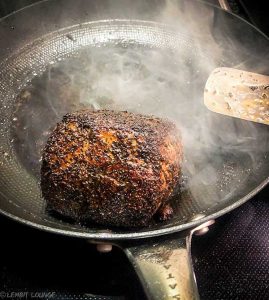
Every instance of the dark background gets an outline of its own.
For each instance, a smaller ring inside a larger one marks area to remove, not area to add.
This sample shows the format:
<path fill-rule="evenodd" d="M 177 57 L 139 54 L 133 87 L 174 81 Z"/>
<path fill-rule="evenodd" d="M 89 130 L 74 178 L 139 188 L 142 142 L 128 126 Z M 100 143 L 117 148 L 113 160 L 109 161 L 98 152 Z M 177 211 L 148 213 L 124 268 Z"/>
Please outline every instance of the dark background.
<path fill-rule="evenodd" d="M 120 296 L 124 295 L 124 299 L 144 299 L 143 293 L 139 283 L 128 261 L 122 252 L 115 248 L 111 253 L 105 254 L 98 253 L 94 247 L 83 240 L 65 237 L 39 231 L 14 222 L 0 215 L 0 234 L 1 238 L 0 247 L 0 291 L 54 291 L 57 299 L 80 299 L 92 299 L 85 293 Z M 268 202 L 269 188 L 268 186 L 253 199 L 234 211 L 218 219 L 205 236 L 194 237 L 192 249 L 193 261 L 201 299 L 269 299 L 269 206 Z M 229 1 L 233 11 L 259 27 L 263 31 L 269 34 L 268 10 L 266 8 L 267 1 L 243 0 L 245 1 Z M 13 11 L 37 1 L 31 0 L 0 0 L 0 15 L 3 16 Z M 216 3 L 216 0 L 208 0 L 208 2 Z"/>

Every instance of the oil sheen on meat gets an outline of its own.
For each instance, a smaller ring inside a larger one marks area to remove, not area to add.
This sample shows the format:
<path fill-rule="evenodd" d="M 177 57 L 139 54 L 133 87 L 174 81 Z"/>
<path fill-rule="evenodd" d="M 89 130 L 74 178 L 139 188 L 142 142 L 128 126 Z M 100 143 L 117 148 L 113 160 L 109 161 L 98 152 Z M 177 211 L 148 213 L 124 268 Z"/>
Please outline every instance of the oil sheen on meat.
<path fill-rule="evenodd" d="M 127 227 L 146 226 L 158 210 L 162 210 L 178 182 L 181 172 L 182 148 L 179 130 L 172 122 L 155 117 L 125 112 L 118 112 L 106 110 L 93 111 L 88 109 L 80 112 L 66 114 L 54 130 L 49 138 L 43 153 L 41 173 L 41 183 L 42 193 L 50 208 L 65 216 L 70 217 L 78 221 L 87 220 L 108 226 L 123 226 Z"/>

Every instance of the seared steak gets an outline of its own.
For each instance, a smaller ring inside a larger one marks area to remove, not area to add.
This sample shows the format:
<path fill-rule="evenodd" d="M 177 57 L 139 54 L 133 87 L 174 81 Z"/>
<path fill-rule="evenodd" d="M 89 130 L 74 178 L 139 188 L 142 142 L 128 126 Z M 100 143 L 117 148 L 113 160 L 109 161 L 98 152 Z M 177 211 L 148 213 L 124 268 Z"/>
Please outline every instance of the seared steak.
<path fill-rule="evenodd" d="M 163 208 L 177 183 L 181 172 L 182 148 L 179 130 L 172 122 L 155 117 L 125 112 L 102 110 L 97 111 L 87 110 L 78 112 L 68 114 L 63 117 L 62 122 L 58 123 L 48 140 L 43 155 L 41 174 L 41 186 L 43 195 L 49 205 L 53 210 L 77 220 L 89 220 L 100 224 L 116 226 L 143 226 L 147 225 L 159 208 Z"/>

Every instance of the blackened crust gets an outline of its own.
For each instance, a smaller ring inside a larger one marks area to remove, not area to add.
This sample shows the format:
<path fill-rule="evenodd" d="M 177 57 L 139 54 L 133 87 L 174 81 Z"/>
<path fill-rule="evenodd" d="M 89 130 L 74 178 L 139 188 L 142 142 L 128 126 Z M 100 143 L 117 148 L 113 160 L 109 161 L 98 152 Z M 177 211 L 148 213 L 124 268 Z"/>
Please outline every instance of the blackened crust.
<path fill-rule="evenodd" d="M 172 122 L 154 117 L 124 112 L 119 112 L 103 110 L 97 111 L 86 110 L 66 115 L 56 127 L 49 138 L 43 153 L 41 173 L 41 186 L 43 195 L 50 207 L 64 215 L 79 220 L 89 220 L 100 224 L 116 226 L 146 226 L 161 205 L 166 202 L 178 181 L 182 157 L 182 148 L 179 131 Z"/>

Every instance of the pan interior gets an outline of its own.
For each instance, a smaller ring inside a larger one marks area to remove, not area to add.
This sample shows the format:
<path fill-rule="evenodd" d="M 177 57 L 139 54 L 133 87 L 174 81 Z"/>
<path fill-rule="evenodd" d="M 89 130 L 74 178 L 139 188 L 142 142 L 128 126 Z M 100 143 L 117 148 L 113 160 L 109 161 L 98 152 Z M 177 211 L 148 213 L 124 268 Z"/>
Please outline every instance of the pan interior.
<path fill-rule="evenodd" d="M 0 90 L 1 105 L 0 164 L 0 184 L 1 210 L 38 225 L 75 234 L 91 234 L 109 231 L 115 237 L 132 233 L 121 229 L 89 227 L 71 223 L 47 213 L 45 202 L 41 196 L 39 184 L 40 154 L 50 132 L 65 113 L 88 107 L 124 110 L 155 115 L 173 120 L 182 129 L 185 159 L 183 167 L 183 183 L 180 191 L 175 192 L 173 203 L 175 214 L 172 220 L 161 224 L 152 224 L 150 228 L 141 228 L 138 233 L 178 226 L 183 228 L 197 214 L 208 216 L 234 203 L 255 189 L 268 175 L 268 159 L 266 155 L 268 151 L 268 131 L 266 126 L 216 115 L 206 110 L 203 105 L 203 88 L 208 75 L 215 66 L 232 66 L 234 62 L 223 59 L 211 64 L 207 52 L 196 47 L 191 37 L 182 34 L 165 25 L 152 22 L 115 20 L 86 23 L 49 34 L 23 47 L 2 64 Z"/>

